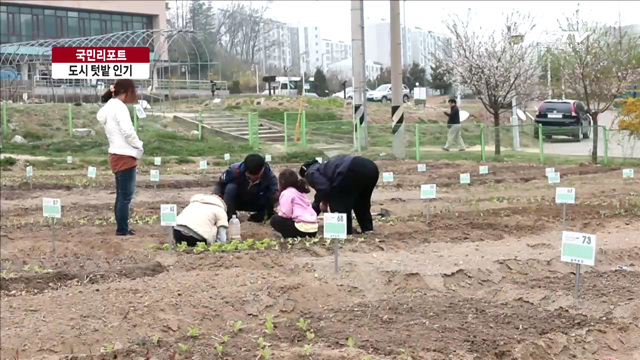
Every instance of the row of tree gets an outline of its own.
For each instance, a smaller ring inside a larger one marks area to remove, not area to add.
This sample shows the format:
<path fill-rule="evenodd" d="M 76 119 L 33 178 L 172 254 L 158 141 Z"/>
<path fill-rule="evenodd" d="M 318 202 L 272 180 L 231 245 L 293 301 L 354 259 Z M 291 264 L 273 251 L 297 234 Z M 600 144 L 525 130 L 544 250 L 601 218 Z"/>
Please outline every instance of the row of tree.
<path fill-rule="evenodd" d="M 478 33 L 469 15 L 466 19 L 456 17 L 449 20 L 446 25 L 454 40 L 452 61 L 445 63 L 449 80 L 471 90 L 494 119 L 495 131 L 495 153 L 500 154 L 501 147 L 499 127 L 501 113 L 509 111 L 514 96 L 521 105 L 544 95 L 544 85 L 540 84 L 542 78 L 539 53 L 542 45 L 527 38 L 535 24 L 530 15 L 514 12 L 507 17 L 501 31 Z M 640 82 L 640 42 L 638 36 L 630 36 L 620 28 L 580 22 L 576 12 L 575 17 L 568 17 L 559 30 L 590 34 L 584 39 L 570 36 L 560 49 L 547 52 L 546 56 L 552 56 L 552 71 L 558 82 L 564 83 L 567 97 L 583 101 L 587 107 L 594 126 L 598 125 L 599 115 L 608 110 L 626 87 Z M 598 131 L 593 131 L 592 161 L 596 162 L 598 154 Z"/>

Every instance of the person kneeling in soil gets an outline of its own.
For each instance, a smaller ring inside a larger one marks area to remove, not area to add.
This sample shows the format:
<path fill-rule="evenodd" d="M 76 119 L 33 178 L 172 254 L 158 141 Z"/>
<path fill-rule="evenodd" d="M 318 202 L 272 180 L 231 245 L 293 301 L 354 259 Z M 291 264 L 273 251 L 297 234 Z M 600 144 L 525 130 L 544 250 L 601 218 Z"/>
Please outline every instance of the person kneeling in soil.
<path fill-rule="evenodd" d="M 271 218 L 274 213 L 274 206 L 278 198 L 278 182 L 276 177 L 269 166 L 261 155 L 257 154 L 250 154 L 241 162 L 232 164 L 220 177 L 214 189 L 214 194 L 223 198 L 227 208 L 228 219 L 235 215 L 238 210 L 254 212 L 249 218 L 249 221 L 261 223 Z"/>
<path fill-rule="evenodd" d="M 216 195 L 197 194 L 191 197 L 189 205 L 180 213 L 176 220 L 176 225 L 173 229 L 173 234 L 176 244 L 186 242 L 189 247 L 195 247 L 198 242 L 205 242 L 209 245 L 213 244 L 216 240 L 219 242 L 226 242 L 227 236 L 228 222 L 225 203 L 220 197 Z"/>
<path fill-rule="evenodd" d="M 315 159 L 304 164 L 300 168 L 299 173 L 316 192 L 313 207 L 316 213 L 326 212 L 330 209 L 333 213 L 346 213 L 347 234 L 353 234 L 352 219 L 352 211 L 354 212 L 362 232 L 367 233 L 373 231 L 373 221 L 371 213 L 371 197 L 379 177 L 379 169 L 373 161 L 363 157 L 347 155 L 333 158 L 321 164 Z"/>
<path fill-rule="evenodd" d="M 317 215 L 306 195 L 311 192 L 305 180 L 298 177 L 298 175 L 292 169 L 286 169 L 281 172 L 278 177 L 278 183 L 280 192 L 278 212 L 271 218 L 270 223 L 274 230 L 280 233 L 284 239 L 294 238 L 315 237 L 318 231 L 318 226 Z"/>

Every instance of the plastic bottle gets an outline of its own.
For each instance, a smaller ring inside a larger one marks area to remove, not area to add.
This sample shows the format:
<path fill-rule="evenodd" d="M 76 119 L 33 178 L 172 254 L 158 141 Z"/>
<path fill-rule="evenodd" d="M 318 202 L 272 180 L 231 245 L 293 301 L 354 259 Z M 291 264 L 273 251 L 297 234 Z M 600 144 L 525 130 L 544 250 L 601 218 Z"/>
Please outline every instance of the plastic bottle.
<path fill-rule="evenodd" d="M 232 240 L 240 240 L 241 238 L 241 227 L 239 219 L 234 214 L 229 222 L 229 230 L 228 228 L 229 238 Z"/>

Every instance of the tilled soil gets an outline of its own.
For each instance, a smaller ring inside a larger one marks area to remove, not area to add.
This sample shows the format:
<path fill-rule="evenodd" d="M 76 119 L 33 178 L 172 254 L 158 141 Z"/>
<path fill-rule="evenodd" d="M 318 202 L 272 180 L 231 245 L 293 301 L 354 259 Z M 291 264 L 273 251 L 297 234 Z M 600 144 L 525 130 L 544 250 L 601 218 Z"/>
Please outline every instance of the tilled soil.
<path fill-rule="evenodd" d="M 488 175 L 477 175 L 478 163 L 427 162 L 427 173 L 417 173 L 415 162 L 379 162 L 380 170 L 395 172 L 394 184 L 379 186 L 374 193 L 372 210 L 390 213 L 375 220 L 376 234 L 348 239 L 340 246 L 340 275 L 334 274 L 334 248 L 323 239 L 312 243 L 280 241 L 278 248 L 227 253 L 161 251 L 169 230 L 160 226 L 157 216 L 162 202 L 185 207 L 191 195 L 211 190 L 214 168 L 206 178 L 179 168 L 169 169 L 156 189 L 140 175 L 131 224 L 139 235 L 126 238 L 115 237 L 113 219 L 113 179 L 104 175 L 90 189 L 79 172 L 40 171 L 31 187 L 16 175 L 3 172 L 2 209 L 1 359 L 265 359 L 258 339 L 262 337 L 273 359 L 487 359 L 595 359 L 640 360 L 640 182 L 623 179 L 619 168 L 588 166 L 559 166 L 563 185 L 577 188 L 577 204 L 567 206 L 567 218 L 563 225 L 562 208 L 554 203 L 554 187 L 546 182 L 542 165 L 492 164 Z M 580 298 L 574 299 L 575 265 L 560 262 L 560 236 L 563 228 L 596 234 L 598 251 L 595 267 L 582 266 Z M 61 198 L 64 216 L 55 225 L 55 254 L 52 250 L 52 224 L 42 219 L 42 197 Z M 243 223 L 243 238 L 277 238 L 267 226 Z M 430 183 L 438 184 L 438 198 L 427 203 L 419 199 L 419 186 Z M 471 172 L 471 185 L 459 185 L 459 173 Z M 265 314 L 273 314 L 274 332 L 266 333 Z M 300 317 L 310 322 L 305 331 L 298 324 Z M 189 328 L 199 328 L 200 336 L 188 336 Z M 234 332 L 234 321 L 243 324 Z M 215 348 L 222 343 L 221 355 Z"/>

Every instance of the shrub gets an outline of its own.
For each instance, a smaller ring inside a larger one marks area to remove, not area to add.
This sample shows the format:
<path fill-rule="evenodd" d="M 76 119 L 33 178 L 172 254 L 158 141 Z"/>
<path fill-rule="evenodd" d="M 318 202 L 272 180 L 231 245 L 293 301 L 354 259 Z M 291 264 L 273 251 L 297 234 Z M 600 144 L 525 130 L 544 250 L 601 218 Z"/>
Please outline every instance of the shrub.
<path fill-rule="evenodd" d="M 1 159 L 0 160 L 0 167 L 6 167 L 15 165 L 17 162 L 17 160 L 15 158 L 11 157 L 5 157 Z"/>
<path fill-rule="evenodd" d="M 233 79 L 232 84 L 229 90 L 230 94 L 241 94 L 242 92 L 241 88 L 240 87 L 240 81 L 238 80 L 234 80 Z"/>

